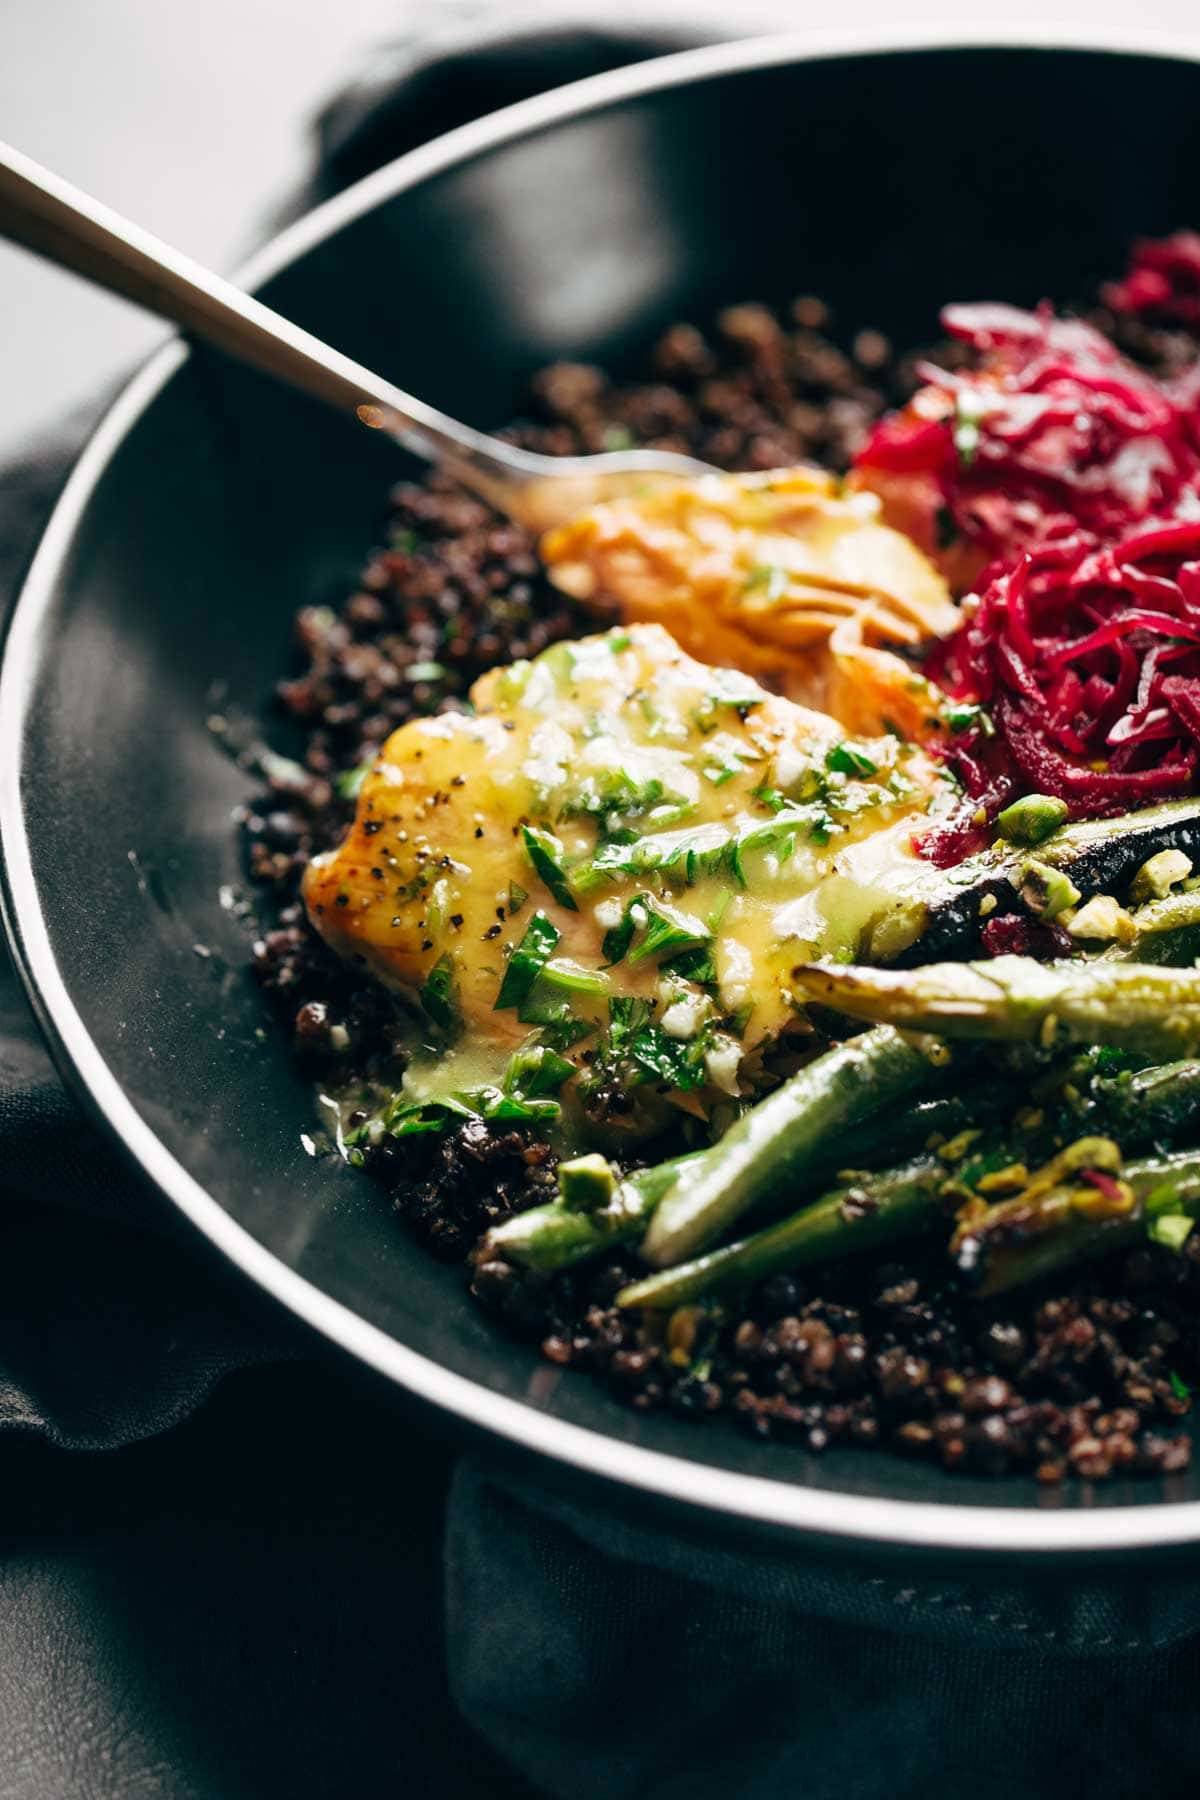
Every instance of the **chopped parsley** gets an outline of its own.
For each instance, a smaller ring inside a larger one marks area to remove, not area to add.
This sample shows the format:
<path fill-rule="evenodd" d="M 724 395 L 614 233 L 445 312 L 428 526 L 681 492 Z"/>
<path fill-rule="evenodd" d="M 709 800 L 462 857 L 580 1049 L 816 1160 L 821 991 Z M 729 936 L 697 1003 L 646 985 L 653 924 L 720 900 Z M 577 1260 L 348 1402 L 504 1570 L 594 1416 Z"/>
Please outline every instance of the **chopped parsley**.
<path fill-rule="evenodd" d="M 522 828 L 523 844 L 534 871 L 558 903 L 568 910 L 578 910 L 576 901 L 568 885 L 563 846 L 558 838 L 548 831 L 527 825 Z"/>
<path fill-rule="evenodd" d="M 374 766 L 375 759 L 372 757 L 353 769 L 344 771 L 337 776 L 334 784 L 339 797 L 349 802 L 357 799 L 366 778 Z"/>
<path fill-rule="evenodd" d="M 589 968 L 565 957 L 549 960 L 542 969 L 538 978 L 542 989 L 556 989 L 571 993 L 599 995 L 608 992 L 609 980 L 603 970 Z"/>
<path fill-rule="evenodd" d="M 610 1022 L 585 1083 L 590 1089 L 610 1081 L 633 1086 L 657 1079 L 684 1093 L 707 1082 L 705 1062 L 710 1033 L 705 1029 L 689 1040 L 674 1039 L 653 1022 L 651 1004 L 643 999 L 614 996 L 610 1003 Z"/>
<path fill-rule="evenodd" d="M 870 777 L 878 773 L 878 764 L 858 745 L 846 739 L 828 751 L 825 760 L 826 768 L 830 771 L 860 778 Z"/>
<path fill-rule="evenodd" d="M 994 736 L 994 726 L 987 711 L 981 705 L 960 701 L 952 701 L 945 704 L 941 710 L 941 717 L 947 729 L 956 736 L 977 729 L 981 730 L 985 736 Z"/>
<path fill-rule="evenodd" d="M 590 1021 L 578 1017 L 567 1000 L 550 998 L 538 984 L 523 1004 L 519 1007 L 517 1016 L 520 1022 L 538 1027 L 538 1036 L 544 1045 L 560 1050 L 567 1049 L 594 1030 L 594 1026 Z"/>
<path fill-rule="evenodd" d="M 631 965 L 653 956 L 665 963 L 679 953 L 707 945 L 711 937 L 711 931 L 702 921 L 646 892 L 641 892 L 629 899 L 619 923 L 606 932 L 603 942 L 603 953 L 610 966 L 627 959 Z"/>
<path fill-rule="evenodd" d="M 624 768 L 614 768 L 596 772 L 589 772 L 578 780 L 562 808 L 560 816 L 564 818 L 583 816 L 599 820 L 609 836 L 621 827 L 623 821 L 641 819 L 652 813 L 661 823 L 669 819 L 681 819 L 694 809 L 694 804 L 678 793 L 668 789 L 660 779 L 653 777 L 639 782 Z"/>
<path fill-rule="evenodd" d="M 795 806 L 785 801 L 774 818 L 730 828 L 715 822 L 673 833 L 651 834 L 634 841 L 602 844 L 592 856 L 572 870 L 570 879 L 575 892 L 584 895 L 609 882 L 623 878 L 657 875 L 690 885 L 708 876 L 725 877 L 743 889 L 749 885 L 744 857 L 753 852 L 770 853 L 785 863 L 793 854 L 799 838 L 820 845 L 827 842 L 836 825 L 828 809 L 820 803 Z"/>
<path fill-rule="evenodd" d="M 711 936 L 709 929 L 702 921 L 663 902 L 644 898 L 640 903 L 646 919 L 644 934 L 639 942 L 627 951 L 627 960 L 631 965 L 651 957 L 664 961 L 673 957 L 679 952 L 707 944 Z"/>
<path fill-rule="evenodd" d="M 459 1026 L 460 1018 L 456 991 L 454 957 L 448 952 L 440 957 L 431 970 L 418 996 L 421 1006 L 430 1020 L 444 1032 L 454 1031 Z"/>
<path fill-rule="evenodd" d="M 533 915 L 520 942 L 514 949 L 507 965 L 495 1004 L 496 1011 L 520 1005 L 530 992 L 559 941 L 560 934 L 545 913 L 540 910 Z"/>
<path fill-rule="evenodd" d="M 372 1140 L 375 1129 L 394 1138 L 442 1132 L 454 1121 L 474 1119 L 511 1124 L 547 1124 L 561 1116 L 561 1105 L 554 1096 L 576 1071 L 573 1064 L 544 1044 L 522 1049 L 511 1056 L 500 1085 L 485 1084 L 476 1088 L 455 1090 L 421 1099 L 407 1098 L 401 1089 L 374 1119 L 347 1136 L 347 1144 L 355 1147 Z"/>
<path fill-rule="evenodd" d="M 574 1065 L 545 1044 L 523 1048 L 511 1057 L 503 1079 L 503 1086 L 506 1093 L 519 1095 L 528 1100 L 556 1093 L 575 1072 Z"/>
<path fill-rule="evenodd" d="M 730 708 L 742 719 L 766 698 L 764 692 L 736 670 L 714 669 L 709 671 L 709 690 L 690 715 L 693 726 L 704 735 L 717 729 L 721 708 Z"/>

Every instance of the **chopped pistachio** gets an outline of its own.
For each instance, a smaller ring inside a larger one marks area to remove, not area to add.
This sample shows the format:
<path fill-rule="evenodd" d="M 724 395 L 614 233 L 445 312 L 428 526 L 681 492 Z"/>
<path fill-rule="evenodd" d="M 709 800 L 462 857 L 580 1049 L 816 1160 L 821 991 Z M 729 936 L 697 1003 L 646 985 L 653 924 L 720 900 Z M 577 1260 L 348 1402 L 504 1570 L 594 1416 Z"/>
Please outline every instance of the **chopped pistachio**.
<path fill-rule="evenodd" d="M 1032 846 L 1045 842 L 1066 820 L 1069 809 L 1064 801 L 1055 797 L 1036 793 L 1021 797 L 999 813 L 996 823 L 1000 835 L 1011 842 Z"/>
<path fill-rule="evenodd" d="M 960 1162 L 982 1134 L 978 1129 L 969 1128 L 961 1131 L 941 1144 L 938 1150 L 939 1158 L 949 1164 Z"/>
<path fill-rule="evenodd" d="M 976 1184 L 976 1191 L 987 1198 L 1021 1191 L 1027 1185 L 1029 1178 L 1029 1171 L 1025 1163 L 1015 1162 L 1000 1169 L 992 1171 L 981 1176 Z"/>
<path fill-rule="evenodd" d="M 1030 857 L 1021 867 L 1018 878 L 1020 896 L 1028 908 L 1043 920 L 1051 920 L 1081 899 L 1080 892 L 1065 873 Z"/>
<path fill-rule="evenodd" d="M 1181 1251 L 1196 1222 L 1185 1214 L 1168 1213 L 1156 1216 L 1149 1223 L 1148 1234 L 1153 1241 L 1177 1253 Z"/>
<path fill-rule="evenodd" d="M 887 962 L 902 954 L 920 937 L 928 918 L 928 909 L 924 902 L 916 900 L 898 900 L 869 926 L 863 951 L 872 961 Z"/>
<path fill-rule="evenodd" d="M 589 1212 L 599 1210 L 610 1203 L 616 1191 L 617 1183 L 616 1174 L 605 1157 L 598 1153 L 591 1153 L 560 1163 L 558 1171 L 559 1195 L 564 1206 L 573 1211 Z"/>
<path fill-rule="evenodd" d="M 1173 887 L 1183 882 L 1191 875 L 1193 866 L 1191 859 L 1178 849 L 1166 849 L 1149 858 L 1134 876 L 1130 891 L 1132 900 L 1137 903 L 1165 897 Z"/>
<path fill-rule="evenodd" d="M 1066 926 L 1068 933 L 1075 939 L 1129 943 L 1137 937 L 1137 927 L 1129 914 L 1111 895 L 1098 895 L 1091 899 L 1077 911 Z"/>

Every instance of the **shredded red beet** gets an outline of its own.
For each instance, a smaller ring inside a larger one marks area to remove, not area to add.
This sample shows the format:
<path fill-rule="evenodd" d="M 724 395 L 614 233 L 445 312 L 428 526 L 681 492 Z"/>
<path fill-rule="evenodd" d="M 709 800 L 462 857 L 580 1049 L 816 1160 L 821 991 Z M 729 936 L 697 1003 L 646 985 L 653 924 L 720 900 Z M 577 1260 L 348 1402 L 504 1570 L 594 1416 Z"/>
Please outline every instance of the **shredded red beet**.
<path fill-rule="evenodd" d="M 1108 815 L 1193 790 L 1200 756 L 1200 520 L 1154 523 L 1107 547 L 1084 533 L 1042 544 L 993 577 L 958 632 L 939 646 L 930 671 L 956 700 L 980 703 L 989 713 L 995 735 L 988 738 L 982 725 L 966 732 L 947 752 L 974 807 L 990 816 L 1017 787 L 1062 797 L 1076 817 Z M 936 832 L 931 832 L 924 853 L 941 861 Z"/>
<path fill-rule="evenodd" d="M 855 461 L 862 480 L 906 478 L 906 506 L 926 515 L 929 542 L 941 547 L 960 535 L 988 557 L 1008 562 L 1028 546 L 1083 528 L 1105 541 L 1123 535 L 1143 520 L 1193 508 L 1200 518 L 1200 424 L 1192 382 L 1167 386 L 1126 360 L 1109 340 L 1084 322 L 1058 319 L 1046 306 L 1034 314 L 1001 304 L 949 305 L 941 315 L 946 331 L 978 352 L 979 368 L 960 374 L 924 364 L 919 371 L 926 384 L 904 410 L 880 421 Z"/>
<path fill-rule="evenodd" d="M 1200 233 L 1184 229 L 1159 240 L 1143 239 L 1134 243 L 1126 275 L 1120 280 L 1106 284 L 1101 291 L 1102 300 L 1114 313 L 1130 315 L 1160 323 L 1180 325 L 1193 330 L 1200 328 Z"/>

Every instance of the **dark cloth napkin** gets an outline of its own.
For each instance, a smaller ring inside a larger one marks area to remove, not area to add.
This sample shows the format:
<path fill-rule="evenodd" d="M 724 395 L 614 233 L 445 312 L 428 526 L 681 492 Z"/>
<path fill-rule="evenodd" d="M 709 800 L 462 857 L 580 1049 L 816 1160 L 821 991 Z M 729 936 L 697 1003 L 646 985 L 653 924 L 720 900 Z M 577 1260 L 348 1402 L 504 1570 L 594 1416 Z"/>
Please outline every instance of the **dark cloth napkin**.
<path fill-rule="evenodd" d="M 804 1796 L 808 1800 L 901 1800 L 970 1792 L 975 1800 L 1129 1800 L 1194 1793 L 1200 1773 L 1200 1580 L 1185 1571 L 1089 1580 L 962 1573 L 951 1580 L 835 1563 L 812 1553 L 689 1541 L 606 1510 L 568 1503 L 471 1462 L 456 1476 L 445 1539 L 447 1637 L 453 1690 L 462 1713 L 540 1792 L 583 1800 Z M 0 969 L 0 1234 L 0 1423 L 66 1448 L 115 1448 L 173 1425 L 234 1370 L 311 1352 L 301 1331 L 197 1258 L 164 1211 L 82 1119 L 56 1079 L 9 969 Z M 498 29 L 471 8 L 381 51 L 361 78 L 329 104 L 318 125 L 319 162 L 299 204 L 323 196 L 431 135 L 534 91 L 711 36 L 674 18 L 610 31 L 540 10 L 529 27 Z M 9 595 L 87 422 L 79 419 L 0 478 L 0 604 Z M 779 22 L 797 23 L 784 0 Z"/>

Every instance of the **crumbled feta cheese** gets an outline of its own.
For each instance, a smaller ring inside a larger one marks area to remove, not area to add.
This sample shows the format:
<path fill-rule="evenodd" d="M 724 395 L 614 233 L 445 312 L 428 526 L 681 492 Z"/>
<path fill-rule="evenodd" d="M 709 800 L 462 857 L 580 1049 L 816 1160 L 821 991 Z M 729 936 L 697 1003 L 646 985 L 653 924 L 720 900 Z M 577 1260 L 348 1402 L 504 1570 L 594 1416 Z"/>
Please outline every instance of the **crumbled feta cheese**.
<path fill-rule="evenodd" d="M 666 1035 L 678 1040 L 688 1040 L 695 1036 L 708 1010 L 709 1003 L 706 996 L 699 992 L 676 990 L 674 997 L 661 1018 L 661 1028 Z"/>
<path fill-rule="evenodd" d="M 724 937 L 719 944 L 720 989 L 722 1005 L 731 1012 L 737 1011 L 748 999 L 754 974 L 754 963 L 749 948 L 738 940 Z"/>
<path fill-rule="evenodd" d="M 810 769 L 810 760 L 793 744 L 785 742 L 776 752 L 773 768 L 775 786 L 784 793 L 801 781 Z"/>
<path fill-rule="evenodd" d="M 716 1034 L 705 1058 L 706 1075 L 711 1084 L 730 1095 L 738 1095 L 738 1073 L 742 1058 L 742 1048 L 734 1039 L 724 1034 Z"/>
<path fill-rule="evenodd" d="M 597 924 L 606 931 L 617 927 L 621 922 L 623 912 L 622 903 L 618 897 L 612 896 L 597 903 L 593 910 Z"/>

